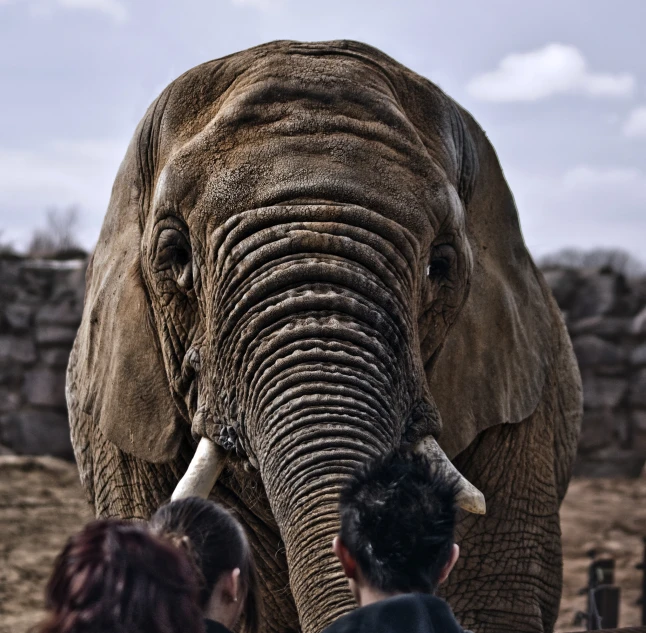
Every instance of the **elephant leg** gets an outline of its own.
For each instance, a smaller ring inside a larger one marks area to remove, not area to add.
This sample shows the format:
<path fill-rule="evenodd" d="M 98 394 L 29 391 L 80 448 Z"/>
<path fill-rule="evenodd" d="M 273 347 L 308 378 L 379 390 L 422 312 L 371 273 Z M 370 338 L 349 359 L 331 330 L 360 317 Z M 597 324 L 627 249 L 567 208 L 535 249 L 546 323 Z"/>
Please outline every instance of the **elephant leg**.
<path fill-rule="evenodd" d="M 459 522 L 457 538 L 461 548 L 461 556 L 443 592 L 463 626 L 478 633 L 500 632 L 505 631 L 546 633 L 552 631 L 558 613 L 562 584 L 562 560 L 559 515 L 560 494 L 555 464 L 554 419 L 545 401 L 530 418 L 520 423 L 496 426 L 482 432 L 470 446 L 453 461 L 460 471 L 483 492 L 487 501 L 486 516 L 464 515 Z"/>

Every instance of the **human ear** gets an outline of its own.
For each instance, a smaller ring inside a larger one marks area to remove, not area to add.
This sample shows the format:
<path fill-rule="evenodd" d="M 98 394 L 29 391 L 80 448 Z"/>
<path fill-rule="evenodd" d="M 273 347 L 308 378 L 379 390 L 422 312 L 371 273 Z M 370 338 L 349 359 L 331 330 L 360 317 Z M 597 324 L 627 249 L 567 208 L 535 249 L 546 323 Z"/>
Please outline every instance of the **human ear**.
<path fill-rule="evenodd" d="M 457 544 L 453 544 L 450 555 L 449 559 L 442 569 L 438 582 L 438 584 L 442 584 L 448 577 L 459 557 L 460 549 Z"/>
<path fill-rule="evenodd" d="M 231 602 L 237 602 L 239 597 L 240 583 L 240 569 L 235 567 L 231 572 L 227 572 L 225 576 L 225 581 L 223 587 L 223 595 Z"/>
<path fill-rule="evenodd" d="M 356 579 L 356 562 L 348 550 L 339 536 L 336 536 L 333 541 L 332 546 L 334 552 L 340 562 L 344 572 L 347 578 L 352 579 Z"/>

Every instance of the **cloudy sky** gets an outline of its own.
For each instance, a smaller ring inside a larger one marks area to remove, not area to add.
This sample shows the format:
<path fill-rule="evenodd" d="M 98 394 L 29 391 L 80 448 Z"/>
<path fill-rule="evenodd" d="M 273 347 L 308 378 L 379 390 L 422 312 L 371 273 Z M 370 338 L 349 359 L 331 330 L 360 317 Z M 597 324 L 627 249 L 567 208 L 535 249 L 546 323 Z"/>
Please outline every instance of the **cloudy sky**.
<path fill-rule="evenodd" d="M 0 0 L 0 239 L 24 248 L 32 231 L 43 224 L 47 207 L 77 204 L 82 211 L 79 229 L 86 247 L 96 240 L 116 171 L 132 132 L 150 102 L 170 80 L 199 63 L 273 39 L 317 40 L 351 38 L 372 44 L 435 82 L 475 115 L 495 145 L 516 199 L 527 244 L 537 256 L 565 247 L 622 246 L 644 261 L 646 229 L 646 0 L 451 0 L 181 0 Z"/>

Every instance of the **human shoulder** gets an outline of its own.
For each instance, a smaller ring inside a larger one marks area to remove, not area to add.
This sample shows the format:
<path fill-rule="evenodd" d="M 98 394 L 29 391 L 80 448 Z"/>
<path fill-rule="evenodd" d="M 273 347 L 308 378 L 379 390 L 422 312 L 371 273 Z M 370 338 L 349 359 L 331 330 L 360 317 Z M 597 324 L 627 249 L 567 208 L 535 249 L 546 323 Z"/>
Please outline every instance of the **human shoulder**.
<path fill-rule="evenodd" d="M 448 604 L 443 600 L 432 595 L 410 593 L 397 596 L 358 609 L 340 618 L 323 632 L 326 633 L 396 633 L 405 631 L 409 633 L 464 633 L 454 616 Z"/>
<path fill-rule="evenodd" d="M 322 633 L 349 633 L 360 630 L 362 619 L 364 608 L 357 608 L 350 612 L 340 617 L 334 622 L 326 628 L 324 629 Z"/>
<path fill-rule="evenodd" d="M 205 631 L 207 633 L 231 633 L 231 631 L 219 622 L 209 619 L 204 619 Z"/>

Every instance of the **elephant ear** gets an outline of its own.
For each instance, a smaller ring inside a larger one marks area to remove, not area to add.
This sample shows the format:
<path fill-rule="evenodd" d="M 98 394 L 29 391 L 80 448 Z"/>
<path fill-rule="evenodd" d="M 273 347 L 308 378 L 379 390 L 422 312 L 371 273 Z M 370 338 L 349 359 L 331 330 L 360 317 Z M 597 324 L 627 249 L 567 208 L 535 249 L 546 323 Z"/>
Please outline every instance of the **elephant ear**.
<path fill-rule="evenodd" d="M 474 263 L 468 296 L 437 358 L 429 370 L 429 385 L 444 421 L 440 444 L 450 458 L 464 450 L 481 431 L 494 425 L 521 422 L 534 412 L 541 398 L 553 344 L 551 299 L 525 246 L 513 197 L 504 177 L 495 152 L 484 133 L 468 114 L 461 110 L 465 128 L 463 136 L 466 156 L 462 157 L 462 170 L 473 173 L 470 196 L 466 209 L 466 228 Z"/>
<path fill-rule="evenodd" d="M 150 462 L 170 461 L 177 453 L 181 439 L 181 417 L 173 398 L 164 368 L 159 340 L 154 328 L 150 303 L 142 277 L 140 255 L 142 232 L 142 197 L 146 189 L 143 185 L 138 156 L 146 120 L 144 119 L 129 148 L 117 176 L 99 240 L 86 274 L 86 294 L 82 322 L 76 338 L 69 376 L 74 377 L 68 384 L 68 401 L 78 403 L 78 407 L 97 425 L 104 437 L 125 452 Z M 75 407 L 70 407 L 73 416 Z"/>

